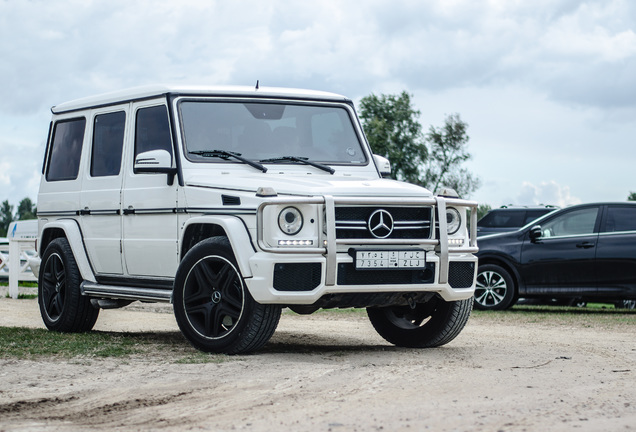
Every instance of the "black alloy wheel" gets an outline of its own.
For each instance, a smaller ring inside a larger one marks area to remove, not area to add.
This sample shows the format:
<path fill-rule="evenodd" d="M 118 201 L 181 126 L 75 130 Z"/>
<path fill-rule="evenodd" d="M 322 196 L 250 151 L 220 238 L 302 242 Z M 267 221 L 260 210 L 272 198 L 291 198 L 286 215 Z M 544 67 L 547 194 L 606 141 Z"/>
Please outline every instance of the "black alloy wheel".
<path fill-rule="evenodd" d="M 176 320 L 183 334 L 197 349 L 208 352 L 234 354 L 250 352 L 261 348 L 271 337 L 278 323 L 282 308 L 277 305 L 261 305 L 253 299 L 246 287 L 227 238 L 223 237 L 213 237 L 199 243 L 187 253 L 177 271 L 173 303 Z"/>
<path fill-rule="evenodd" d="M 464 327 L 470 315 L 473 305 L 473 298 L 457 301 L 445 301 L 439 297 L 434 297 L 425 303 L 403 306 L 377 307 L 367 308 L 367 314 L 375 330 L 387 341 L 397 346 L 413 348 L 428 348 L 440 346 L 448 343 L 456 337 Z"/>
<path fill-rule="evenodd" d="M 38 302 L 42 318 L 48 329 L 63 332 L 84 332 L 92 329 L 99 315 L 99 310 L 91 305 L 89 298 L 81 295 L 80 288 L 82 277 L 69 244 L 66 238 L 57 238 L 50 243 L 43 254 L 38 283 Z"/>

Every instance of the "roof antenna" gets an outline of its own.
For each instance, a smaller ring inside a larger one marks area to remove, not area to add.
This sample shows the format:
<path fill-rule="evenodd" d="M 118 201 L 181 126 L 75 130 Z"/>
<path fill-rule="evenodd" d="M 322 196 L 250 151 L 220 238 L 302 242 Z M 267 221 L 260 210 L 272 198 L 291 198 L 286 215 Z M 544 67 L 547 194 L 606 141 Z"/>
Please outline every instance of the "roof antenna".
<path fill-rule="evenodd" d="M 255 88 L 255 90 L 259 90 L 259 80 L 257 80 Z"/>

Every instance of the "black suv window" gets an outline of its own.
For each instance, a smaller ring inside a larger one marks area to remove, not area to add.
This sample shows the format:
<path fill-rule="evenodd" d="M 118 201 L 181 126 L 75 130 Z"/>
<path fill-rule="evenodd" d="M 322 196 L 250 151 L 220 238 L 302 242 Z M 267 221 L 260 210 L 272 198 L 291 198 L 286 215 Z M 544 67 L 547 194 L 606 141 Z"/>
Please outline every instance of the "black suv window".
<path fill-rule="evenodd" d="M 75 180 L 78 175 L 86 121 L 85 117 L 76 119 L 59 121 L 55 124 L 53 134 L 47 167 L 46 177 L 47 181 Z"/>
<path fill-rule="evenodd" d="M 525 216 L 525 219 L 523 224 L 524 226 L 536 219 L 542 216 L 551 211 L 553 210 L 551 209 L 542 209 L 540 210 L 528 210 Z"/>
<path fill-rule="evenodd" d="M 599 210 L 597 207 L 590 207 L 568 212 L 557 217 L 541 225 L 542 229 L 543 237 L 551 237 L 590 234 L 594 232 L 595 225 Z"/>
<path fill-rule="evenodd" d="M 502 211 L 493 211 L 483 217 L 479 222 L 479 227 L 492 227 L 509 228 L 520 227 L 524 225 L 525 210 L 506 210 Z"/>
<path fill-rule="evenodd" d="M 171 136 L 167 108 L 163 105 L 146 108 L 142 108 L 137 111 L 136 120 L 135 143 L 135 159 L 139 153 L 154 150 L 165 150 L 172 154 L 172 149 Z"/>
<path fill-rule="evenodd" d="M 636 231 L 636 207 L 608 206 L 607 220 L 605 224 L 605 232 L 613 232 Z"/>
<path fill-rule="evenodd" d="M 124 111 L 120 112 L 110 113 L 96 116 L 94 122 L 94 126 L 90 174 L 94 177 L 119 175 L 121 165 L 125 120 L 126 116 Z"/>

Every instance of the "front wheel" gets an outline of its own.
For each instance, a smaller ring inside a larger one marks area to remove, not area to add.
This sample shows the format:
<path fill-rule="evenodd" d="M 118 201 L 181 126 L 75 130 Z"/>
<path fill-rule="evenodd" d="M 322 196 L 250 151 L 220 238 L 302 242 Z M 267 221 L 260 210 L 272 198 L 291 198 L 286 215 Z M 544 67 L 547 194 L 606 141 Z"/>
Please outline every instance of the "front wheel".
<path fill-rule="evenodd" d="M 491 264 L 479 265 L 476 281 L 475 296 L 475 308 L 481 310 L 503 310 L 512 306 L 515 302 L 515 287 L 510 273 L 505 269 L 497 265 Z"/>
<path fill-rule="evenodd" d="M 281 313 L 281 307 L 277 305 L 263 305 L 256 302 L 252 297 L 246 287 L 227 238 L 223 237 L 213 237 L 200 242 L 187 253 L 179 267 L 175 279 L 173 304 L 176 320 L 181 331 L 194 347 L 205 352 L 233 354 L 244 353 L 259 349 L 271 338 L 277 326 Z"/>
<path fill-rule="evenodd" d="M 470 315 L 473 304 L 473 298 L 459 301 L 447 302 L 439 297 L 435 297 L 425 303 L 418 303 L 412 306 L 396 306 L 367 308 L 367 314 L 373 326 L 380 336 L 392 344 L 403 347 L 416 348 L 424 348 L 437 347 L 449 343 L 459 334 L 464 327 Z"/>

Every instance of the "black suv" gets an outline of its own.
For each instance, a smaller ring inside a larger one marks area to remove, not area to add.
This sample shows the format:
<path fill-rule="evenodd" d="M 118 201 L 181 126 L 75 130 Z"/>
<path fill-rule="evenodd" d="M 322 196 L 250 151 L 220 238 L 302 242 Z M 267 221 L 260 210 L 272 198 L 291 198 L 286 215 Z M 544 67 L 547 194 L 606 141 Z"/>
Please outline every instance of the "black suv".
<path fill-rule="evenodd" d="M 583 300 L 610 301 L 620 304 L 636 299 L 636 202 L 615 202 L 578 205 L 555 211 L 538 219 L 536 223 L 514 232 L 484 236 L 479 239 L 479 264 L 475 294 L 475 307 L 479 309 L 505 309 L 515 304 L 519 297 L 530 298 L 559 299 L 578 298 Z"/>
<path fill-rule="evenodd" d="M 558 207 L 548 205 L 539 207 L 521 207 L 517 206 L 511 207 L 505 206 L 491 210 L 478 221 L 477 228 L 478 236 L 504 232 L 514 231 L 530 223 L 540 217 L 557 209 Z"/>

